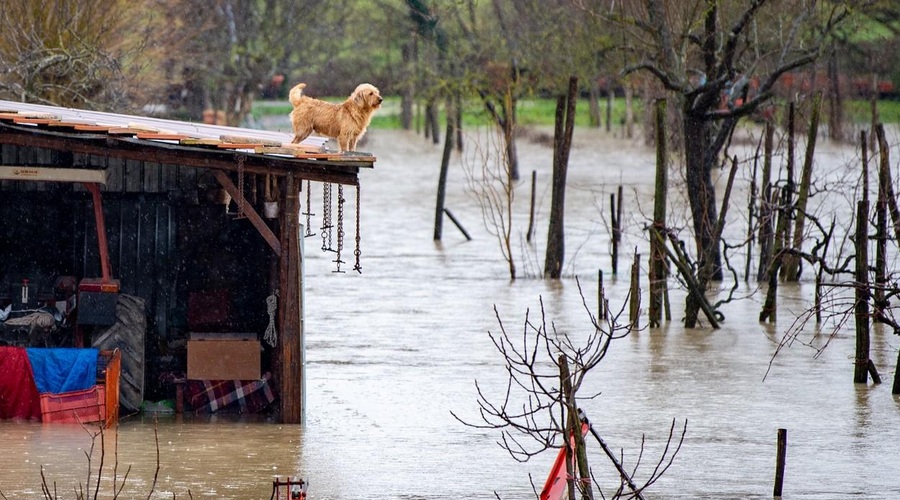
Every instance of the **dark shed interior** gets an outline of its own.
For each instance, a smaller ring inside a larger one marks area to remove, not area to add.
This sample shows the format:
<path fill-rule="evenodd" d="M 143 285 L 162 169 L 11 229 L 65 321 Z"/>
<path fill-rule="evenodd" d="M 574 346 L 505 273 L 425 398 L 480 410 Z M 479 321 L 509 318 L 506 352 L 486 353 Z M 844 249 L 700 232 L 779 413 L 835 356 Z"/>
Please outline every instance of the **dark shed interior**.
<path fill-rule="evenodd" d="M 151 119 L 150 125 L 173 127 L 175 131 L 152 130 L 141 118 L 0 101 L 0 345 L 102 347 L 114 340 L 123 353 L 120 404 L 127 411 L 138 411 L 142 401 L 173 398 L 177 383 L 190 377 L 190 344 L 196 340 L 237 339 L 258 343 L 258 372 L 275 393 L 277 402 L 271 409 L 279 422 L 300 423 L 303 415 L 302 288 L 299 211 L 300 190 L 310 182 L 356 186 L 360 167 L 371 167 L 376 159 L 367 154 L 327 152 L 319 146 L 291 144 L 287 135 Z M 1 314 L 22 315 L 38 309 L 54 316 L 55 324 L 48 328 L 14 325 Z M 278 329 L 277 344 L 262 343 L 265 330 L 274 326 Z M 266 299 L 278 294 L 277 309 L 272 309 Z M 264 209 L 273 203 L 281 207 L 272 213 Z M 85 124 L 84 114 L 96 122 Z"/>

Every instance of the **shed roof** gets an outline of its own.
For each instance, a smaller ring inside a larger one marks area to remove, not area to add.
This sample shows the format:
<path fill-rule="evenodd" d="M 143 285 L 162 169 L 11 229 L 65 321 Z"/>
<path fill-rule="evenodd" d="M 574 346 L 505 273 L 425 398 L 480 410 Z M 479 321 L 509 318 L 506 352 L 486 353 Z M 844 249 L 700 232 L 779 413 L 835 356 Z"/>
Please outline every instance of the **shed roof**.
<path fill-rule="evenodd" d="M 291 144 L 292 136 L 281 132 L 212 125 L 140 116 L 101 112 L 0 100 L 0 143 L 23 147 L 33 147 L 102 157 L 152 162 L 231 171 L 241 168 L 248 173 L 263 173 L 277 175 L 292 173 L 302 179 L 357 185 L 359 168 L 372 168 L 376 158 L 368 153 L 327 151 L 324 147 L 326 138 L 312 136 L 299 144 Z"/>

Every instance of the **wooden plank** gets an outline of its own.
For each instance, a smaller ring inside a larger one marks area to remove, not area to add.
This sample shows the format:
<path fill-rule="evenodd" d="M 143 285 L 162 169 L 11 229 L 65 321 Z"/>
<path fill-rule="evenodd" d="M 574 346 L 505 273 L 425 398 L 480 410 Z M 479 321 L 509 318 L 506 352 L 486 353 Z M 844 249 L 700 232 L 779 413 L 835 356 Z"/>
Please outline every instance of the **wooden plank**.
<path fill-rule="evenodd" d="M 47 124 L 50 128 L 63 129 L 74 129 L 78 126 L 92 125 L 96 125 L 96 123 L 87 121 L 69 120 L 62 120 L 53 122 Z"/>
<path fill-rule="evenodd" d="M 237 189 L 227 174 L 219 170 L 213 170 L 212 172 L 221 186 L 225 189 L 236 203 L 240 204 L 243 198 L 244 210 L 247 218 L 273 250 L 277 256 L 281 256 L 282 249 L 282 245 L 279 240 L 265 222 L 259 215 L 251 203 L 249 203 Z"/>
<path fill-rule="evenodd" d="M 219 139 L 207 138 L 187 138 L 181 140 L 180 143 L 187 146 L 217 146 L 223 142 Z"/>
<path fill-rule="evenodd" d="M 256 147 L 263 147 L 264 145 L 260 143 L 253 144 L 249 143 L 221 143 L 217 145 L 217 148 L 224 149 L 247 150 L 251 150 L 255 151 Z"/>
<path fill-rule="evenodd" d="M 229 135 L 222 135 L 218 138 L 224 143 L 243 144 L 251 145 L 272 146 L 281 146 L 281 142 L 273 140 L 254 137 Z"/>
<path fill-rule="evenodd" d="M 13 118 L 14 123 L 21 124 L 47 125 L 51 123 L 58 122 L 58 119 L 48 118 L 37 118 L 24 117 L 20 118 Z"/>
<path fill-rule="evenodd" d="M 140 132 L 136 134 L 137 139 L 150 140 L 164 140 L 181 141 L 185 139 L 190 139 L 193 137 L 188 135 L 182 134 L 156 133 Z"/>
<path fill-rule="evenodd" d="M 73 130 L 84 132 L 107 132 L 112 127 L 104 125 L 91 125 L 86 124 L 82 125 L 76 125 Z"/>
<path fill-rule="evenodd" d="M 144 162 L 136 160 L 126 160 L 123 171 L 124 175 L 124 192 L 142 192 Z"/>
<path fill-rule="evenodd" d="M 372 156 L 350 155 L 352 156 L 342 155 L 337 155 L 336 157 L 328 158 L 329 160 L 336 161 L 360 162 L 373 163 L 376 161 L 376 157 Z"/>
<path fill-rule="evenodd" d="M 279 147 L 297 151 L 308 153 L 324 153 L 325 149 L 322 147 L 317 147 L 300 144 L 290 143 L 281 143 Z"/>
<path fill-rule="evenodd" d="M 155 193 L 161 191 L 161 167 L 159 163 L 153 162 L 145 162 L 143 171 L 142 192 L 151 192 Z"/>
<path fill-rule="evenodd" d="M 100 184 L 106 184 L 106 170 L 101 170 L 78 168 L 58 168 L 38 167 L 19 165 L 5 165 L 0 167 L 0 179 L 22 181 L 53 182 L 94 182 Z"/>

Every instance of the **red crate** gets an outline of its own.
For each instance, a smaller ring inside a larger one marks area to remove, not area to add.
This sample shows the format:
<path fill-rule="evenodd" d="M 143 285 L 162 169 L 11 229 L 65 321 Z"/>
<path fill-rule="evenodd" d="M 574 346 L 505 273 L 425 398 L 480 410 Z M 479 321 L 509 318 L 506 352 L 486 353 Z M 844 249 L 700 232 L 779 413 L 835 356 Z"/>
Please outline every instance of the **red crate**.
<path fill-rule="evenodd" d="M 106 398 L 104 386 L 96 385 L 89 389 L 56 394 L 50 393 L 41 394 L 41 401 L 42 423 L 78 423 L 101 422 L 106 420 Z"/>

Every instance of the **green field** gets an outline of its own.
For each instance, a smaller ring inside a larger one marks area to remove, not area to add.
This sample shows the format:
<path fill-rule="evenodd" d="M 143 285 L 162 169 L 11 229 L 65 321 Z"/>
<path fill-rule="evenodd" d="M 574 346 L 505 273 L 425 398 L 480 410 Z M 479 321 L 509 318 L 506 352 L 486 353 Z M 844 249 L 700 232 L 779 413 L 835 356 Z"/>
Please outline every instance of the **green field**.
<path fill-rule="evenodd" d="M 519 125 L 530 126 L 553 126 L 556 103 L 554 99 L 520 99 L 517 111 Z M 400 129 L 400 97 L 389 96 L 385 99 L 382 109 L 377 112 L 373 118 L 370 127 L 374 129 Z M 489 115 L 480 101 L 473 100 L 465 103 L 464 108 L 463 122 L 465 126 L 485 125 L 491 122 Z M 252 113 L 255 120 L 267 115 L 288 115 L 292 107 L 285 101 L 255 101 Z M 857 123 L 868 123 L 871 119 L 871 106 L 868 101 L 854 100 L 846 103 L 846 112 L 847 118 Z M 900 123 L 900 101 L 892 100 L 882 100 L 878 102 L 879 115 L 882 123 Z M 587 126 L 589 122 L 587 100 L 581 99 L 576 109 L 576 126 Z M 624 122 L 625 104 L 624 98 L 616 98 L 613 103 L 612 115 L 614 123 Z M 642 109 L 642 101 L 635 99 L 635 119 L 640 120 Z M 417 107 L 414 112 L 416 121 L 421 124 L 423 108 Z M 600 105 L 604 121 L 606 112 L 606 100 L 601 100 Z M 442 105 L 441 110 L 441 123 L 444 118 Z M 329 101 L 339 102 L 340 98 Z"/>

